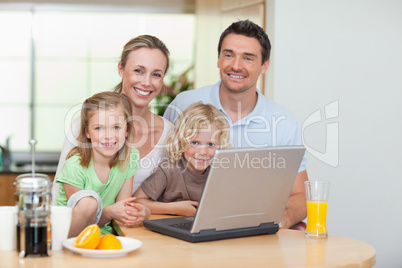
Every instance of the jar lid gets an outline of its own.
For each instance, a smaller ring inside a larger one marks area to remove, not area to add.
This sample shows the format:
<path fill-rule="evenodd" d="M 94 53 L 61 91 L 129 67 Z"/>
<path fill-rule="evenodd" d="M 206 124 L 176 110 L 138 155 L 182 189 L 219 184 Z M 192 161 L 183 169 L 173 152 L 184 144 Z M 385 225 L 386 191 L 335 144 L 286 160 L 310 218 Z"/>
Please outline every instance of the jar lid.
<path fill-rule="evenodd" d="M 15 181 L 14 184 L 15 187 L 17 192 L 50 192 L 51 187 L 52 183 L 50 179 L 47 175 L 43 174 L 40 174 L 36 173 L 34 177 L 31 173 L 26 173 L 28 174 L 23 174 L 18 176 Z"/>

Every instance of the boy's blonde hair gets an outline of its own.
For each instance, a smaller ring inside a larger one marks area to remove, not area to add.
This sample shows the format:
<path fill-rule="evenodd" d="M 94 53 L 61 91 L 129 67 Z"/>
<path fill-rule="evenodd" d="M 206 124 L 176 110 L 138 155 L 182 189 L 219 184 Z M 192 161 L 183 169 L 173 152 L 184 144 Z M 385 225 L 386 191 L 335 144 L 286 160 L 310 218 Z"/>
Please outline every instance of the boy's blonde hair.
<path fill-rule="evenodd" d="M 219 131 L 213 135 L 217 135 L 218 145 L 218 149 L 230 148 L 229 131 L 229 125 L 224 115 L 216 108 L 212 105 L 208 104 L 203 104 L 202 101 L 191 105 L 187 108 L 176 118 L 173 133 L 167 140 L 167 152 L 170 158 L 170 161 L 175 164 L 180 160 L 184 152 L 189 148 L 190 144 L 200 132 L 201 129 L 211 129 L 214 125 Z"/>
<path fill-rule="evenodd" d="M 89 120 L 96 111 L 103 110 L 116 109 L 120 107 L 123 109 L 126 122 L 127 122 L 127 137 L 123 146 L 109 162 L 109 167 L 113 167 L 118 163 L 123 171 L 128 165 L 130 161 L 131 151 L 130 145 L 133 144 L 134 136 L 134 126 L 131 119 L 132 115 L 132 108 L 131 103 L 127 96 L 119 93 L 111 92 L 102 92 L 96 94 L 84 101 L 81 111 L 81 124 L 79 133 L 77 139 L 79 145 L 73 148 L 68 154 L 66 158 L 67 159 L 76 154 L 80 156 L 80 166 L 88 167 L 92 158 L 92 147 L 91 140 L 86 137 L 86 130 L 88 126 Z M 119 160 L 121 155 L 125 157 L 121 160 Z"/>

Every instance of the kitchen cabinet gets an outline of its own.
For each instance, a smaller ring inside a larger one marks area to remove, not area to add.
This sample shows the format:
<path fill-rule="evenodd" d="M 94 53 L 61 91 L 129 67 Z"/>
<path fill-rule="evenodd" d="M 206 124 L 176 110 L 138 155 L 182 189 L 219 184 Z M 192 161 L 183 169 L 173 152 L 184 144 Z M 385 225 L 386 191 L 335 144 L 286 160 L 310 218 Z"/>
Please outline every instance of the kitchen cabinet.
<path fill-rule="evenodd" d="M 13 184 L 15 180 L 20 174 L 16 173 L 3 173 L 5 174 L 0 174 L 0 206 L 11 206 L 15 205 L 15 201 L 14 197 L 15 189 Z M 55 174 L 51 173 L 52 174 L 47 174 L 53 182 Z"/>

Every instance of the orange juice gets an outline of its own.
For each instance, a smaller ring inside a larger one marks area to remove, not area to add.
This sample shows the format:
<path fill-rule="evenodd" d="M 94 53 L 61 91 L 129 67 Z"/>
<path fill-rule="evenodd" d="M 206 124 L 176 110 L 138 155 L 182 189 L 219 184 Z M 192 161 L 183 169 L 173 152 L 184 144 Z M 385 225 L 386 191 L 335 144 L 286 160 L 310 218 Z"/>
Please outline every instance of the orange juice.
<path fill-rule="evenodd" d="M 307 203 L 307 223 L 306 232 L 319 237 L 326 237 L 327 235 L 326 224 L 326 218 L 328 201 L 324 201 L 308 200 Z"/>

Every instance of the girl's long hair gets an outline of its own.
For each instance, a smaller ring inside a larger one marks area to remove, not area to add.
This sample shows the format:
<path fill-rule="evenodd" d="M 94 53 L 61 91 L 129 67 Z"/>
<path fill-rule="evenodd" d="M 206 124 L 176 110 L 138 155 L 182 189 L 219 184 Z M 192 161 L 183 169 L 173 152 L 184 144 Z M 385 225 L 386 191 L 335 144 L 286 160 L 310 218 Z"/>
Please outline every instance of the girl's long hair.
<path fill-rule="evenodd" d="M 131 102 L 125 95 L 113 92 L 102 92 L 96 94 L 89 98 L 83 103 L 81 111 L 81 124 L 79 133 L 77 138 L 78 146 L 74 147 L 68 154 L 66 158 L 67 159 L 74 155 L 80 155 L 80 166 L 88 167 L 92 158 L 92 145 L 91 140 L 87 138 L 86 131 L 90 118 L 97 112 L 101 110 L 115 109 L 119 107 L 123 108 L 125 118 L 127 125 L 127 137 L 123 146 L 122 147 L 109 162 L 109 167 L 112 167 L 119 163 L 121 169 L 124 170 L 130 162 L 131 158 L 131 146 L 134 140 L 134 126 L 132 120 L 131 121 L 132 113 Z"/>

